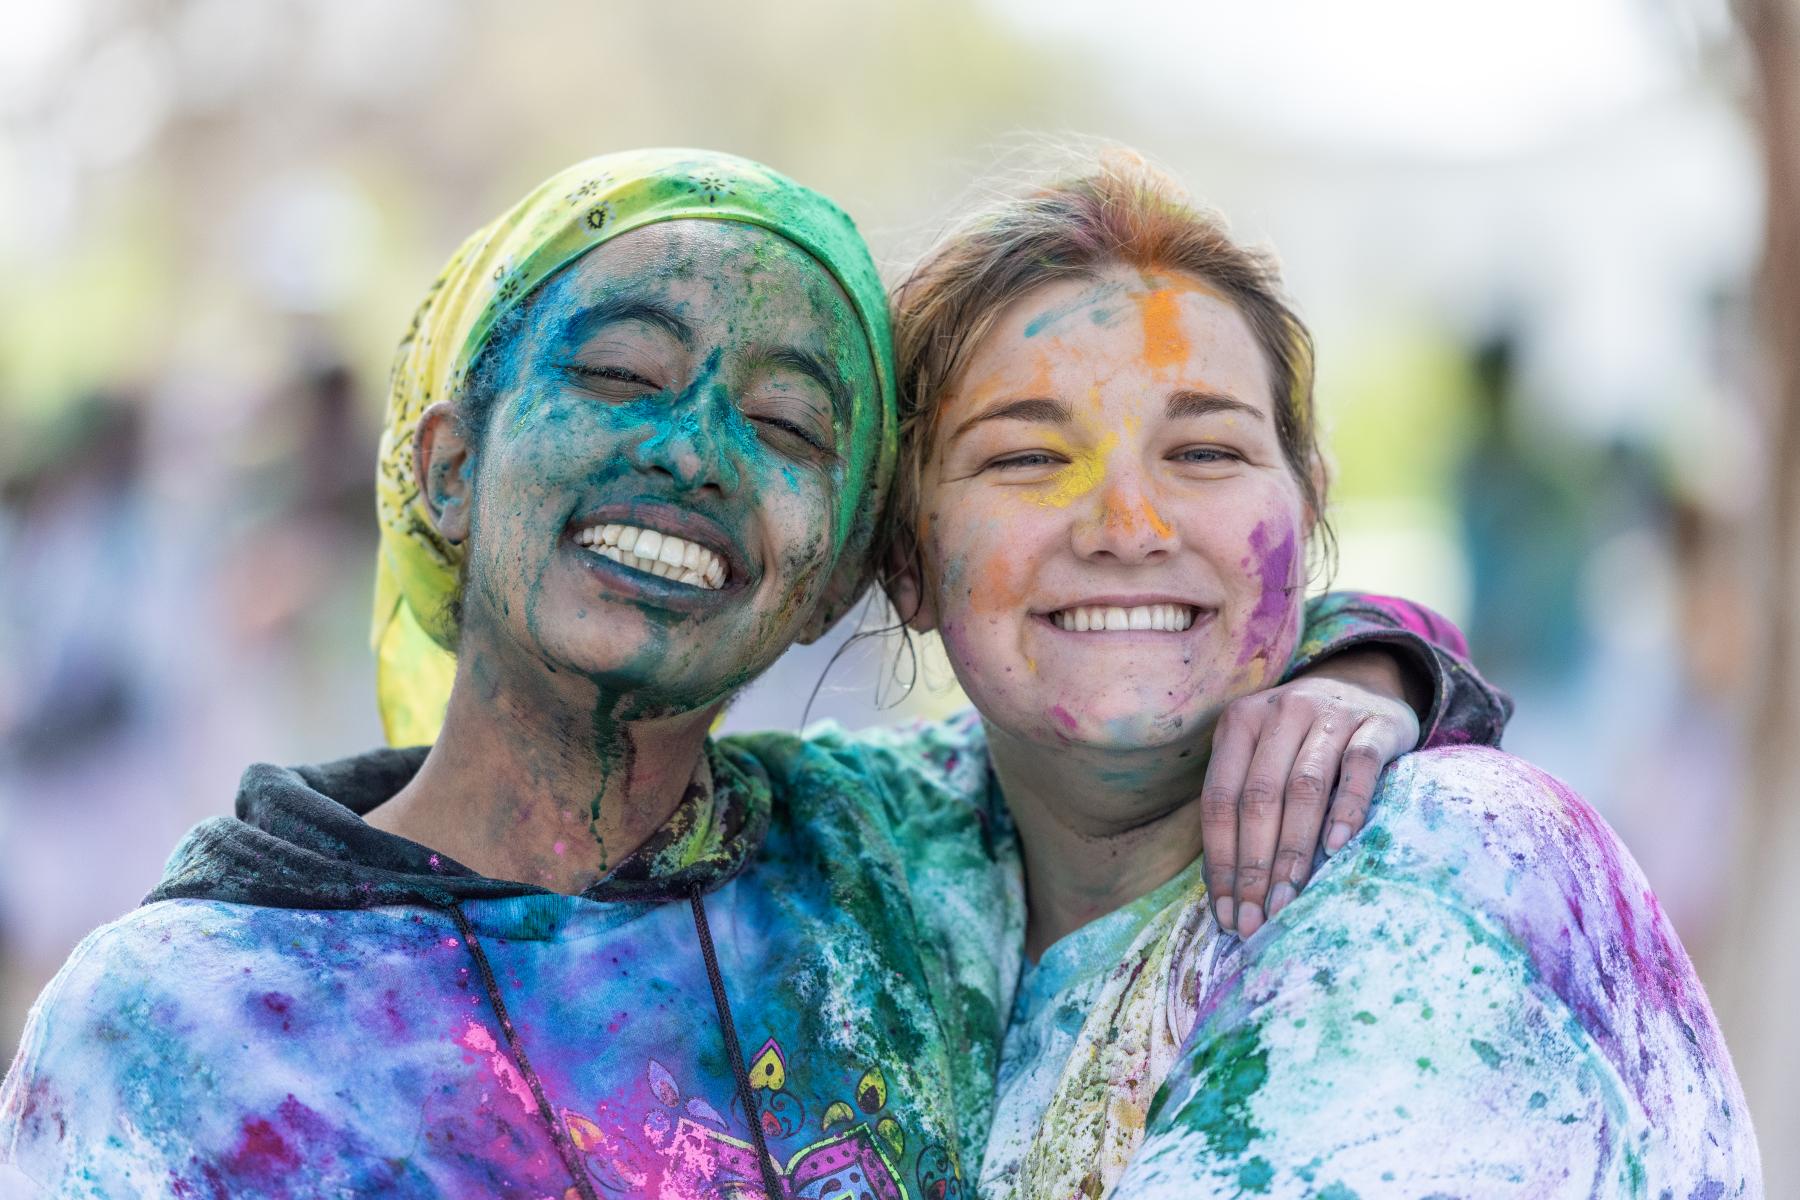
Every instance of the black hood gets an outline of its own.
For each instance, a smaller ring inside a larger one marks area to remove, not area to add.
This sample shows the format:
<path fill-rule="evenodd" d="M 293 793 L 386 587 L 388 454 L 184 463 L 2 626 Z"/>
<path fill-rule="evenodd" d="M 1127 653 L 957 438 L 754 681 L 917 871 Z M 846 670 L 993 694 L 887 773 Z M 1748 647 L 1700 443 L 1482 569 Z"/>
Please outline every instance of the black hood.
<path fill-rule="evenodd" d="M 550 893 L 540 886 L 486 877 L 418 843 L 371 827 L 361 818 L 398 792 L 419 770 L 428 748 L 382 749 L 323 765 L 288 768 L 256 763 L 243 774 L 234 815 L 201 821 L 174 851 L 162 880 L 144 902 L 192 898 L 287 908 L 344 909 L 406 904 L 447 907 L 462 901 Z M 749 756 L 725 752 L 709 741 L 706 752 L 712 784 L 696 779 L 666 825 L 583 894 L 598 900 L 663 901 L 714 890 L 736 875 L 761 844 L 768 828 L 770 791 L 765 773 Z M 699 821 L 707 825 L 697 849 L 689 835 Z"/>

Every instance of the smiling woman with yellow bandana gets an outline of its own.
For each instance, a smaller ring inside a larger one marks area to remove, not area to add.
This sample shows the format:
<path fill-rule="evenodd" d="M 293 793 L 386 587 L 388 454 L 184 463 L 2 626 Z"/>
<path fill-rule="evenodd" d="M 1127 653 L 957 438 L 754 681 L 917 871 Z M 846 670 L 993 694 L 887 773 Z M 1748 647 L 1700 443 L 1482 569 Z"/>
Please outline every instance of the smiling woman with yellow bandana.
<path fill-rule="evenodd" d="M 698 219 L 731 221 L 772 230 L 826 264 L 848 297 L 873 345 L 880 394 L 867 397 L 852 438 L 865 488 L 846 490 L 839 500 L 838 524 L 867 538 L 891 467 L 895 444 L 891 368 L 884 293 L 866 248 L 850 221 L 827 199 L 757 165 L 727 156 L 653 150 L 622 153 L 577 164 L 547 180 L 500 218 L 468 238 L 436 280 L 402 344 L 392 374 L 378 480 L 381 545 L 373 636 L 382 720 L 392 745 L 421 745 L 436 739 L 454 671 L 454 604 L 460 584 L 461 550 L 440 535 L 420 504 L 412 445 L 422 413 L 435 401 L 457 395 L 494 329 L 555 271 L 599 244 L 651 223 Z"/>

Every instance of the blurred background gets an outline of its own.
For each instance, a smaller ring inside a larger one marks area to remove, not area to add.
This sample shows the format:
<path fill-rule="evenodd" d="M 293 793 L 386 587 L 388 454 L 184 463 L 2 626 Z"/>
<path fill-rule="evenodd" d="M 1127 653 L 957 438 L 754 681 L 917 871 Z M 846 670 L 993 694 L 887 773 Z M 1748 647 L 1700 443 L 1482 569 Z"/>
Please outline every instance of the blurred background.
<path fill-rule="evenodd" d="M 463 237 L 557 167 L 595 153 L 647 144 L 707 145 L 760 158 L 839 199 L 895 276 L 992 173 L 1072 134 L 1128 144 L 1171 169 L 1248 239 L 1273 244 L 1317 337 L 1342 557 L 1333 584 L 1403 594 L 1439 607 L 1468 630 L 1479 666 L 1519 700 L 1507 746 L 1573 783 L 1622 831 L 1703 972 L 1751 1098 L 1773 1195 L 1799 1195 L 1800 900 L 1782 876 L 1800 853 L 1800 485 L 1800 3 L 1795 0 L 1289 0 L 1281 5 L 1055 0 L 786 0 L 778 5 L 400 0 L 2 0 L 0 41 L 0 1054 L 9 1059 L 29 1003 L 82 935 L 137 903 L 187 825 L 228 808 L 245 763 L 332 758 L 379 742 L 366 637 L 372 584 L 374 443 L 390 353 L 428 282 Z M 798 726 L 806 709 L 853 725 L 956 705 L 947 669 L 929 653 L 897 708 L 892 645 L 871 638 L 831 662 L 854 620 L 827 644 L 793 653 L 733 707 L 732 727 Z"/>

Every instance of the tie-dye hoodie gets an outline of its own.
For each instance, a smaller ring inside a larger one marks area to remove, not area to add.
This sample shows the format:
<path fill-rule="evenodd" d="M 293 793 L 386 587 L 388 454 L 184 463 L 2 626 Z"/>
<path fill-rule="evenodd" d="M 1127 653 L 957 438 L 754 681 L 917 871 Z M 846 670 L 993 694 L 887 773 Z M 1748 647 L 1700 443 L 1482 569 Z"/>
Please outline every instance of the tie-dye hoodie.
<path fill-rule="evenodd" d="M 251 768 L 238 795 L 239 819 L 208 822 L 191 834 L 148 904 L 86 939 L 38 1003 L 0 1110 L 18 1167 L 57 1196 L 659 1196 L 677 1200 L 764 1189 L 755 1136 L 759 1129 L 787 1194 L 954 1197 L 984 1119 L 954 1101 L 988 1092 L 1003 975 L 1016 970 L 1020 902 L 1009 842 L 995 844 L 974 804 L 868 785 L 892 767 L 834 737 L 803 747 L 790 738 L 759 748 L 782 761 L 773 775 L 743 746 L 715 744 L 671 823 L 587 894 L 573 897 L 483 877 L 358 817 L 396 792 L 420 766 L 424 750 L 380 751 L 314 769 Z M 934 871 L 955 881 L 947 904 L 975 906 L 969 920 L 924 926 L 918 910 Z M 747 1120 L 725 1038 L 729 1011 L 755 1111 Z M 699 921 L 715 949 L 717 972 L 709 972 Z M 928 851 L 929 861 L 907 861 L 901 846 Z"/>
<path fill-rule="evenodd" d="M 958 1197 L 987 1135 L 999 1038 L 1022 960 L 1023 892 L 1016 841 L 981 753 L 959 753 L 977 722 L 967 716 L 907 731 L 731 738 L 709 746 L 701 769 L 670 823 L 586 894 L 570 897 L 483 876 L 360 819 L 411 779 L 424 751 L 380 751 L 319 768 L 252 767 L 241 786 L 237 817 L 203 822 L 182 845 L 146 906 L 86 938 L 38 1002 L 0 1097 L 0 1159 L 55 1196 L 657 1196 L 677 1200 L 774 1190 L 785 1196 Z M 1429 728 L 1459 740 L 1492 740 L 1506 717 L 1505 700 L 1420 635 L 1443 631 L 1419 612 L 1332 597 L 1314 606 L 1300 668 L 1327 651 L 1378 638 L 1419 653 L 1437 687 Z"/>

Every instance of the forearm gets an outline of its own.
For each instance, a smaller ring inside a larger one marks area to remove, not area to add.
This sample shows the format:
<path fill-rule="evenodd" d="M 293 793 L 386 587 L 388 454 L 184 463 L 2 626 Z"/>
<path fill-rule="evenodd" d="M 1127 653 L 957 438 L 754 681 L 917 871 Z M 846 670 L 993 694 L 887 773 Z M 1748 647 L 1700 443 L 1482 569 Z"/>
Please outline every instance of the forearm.
<path fill-rule="evenodd" d="M 1467 643 L 1456 625 L 1426 607 L 1398 598 L 1358 592 L 1332 592 L 1307 602 L 1306 624 L 1286 676 L 1330 669 L 1332 662 L 1356 651 L 1359 658 L 1372 651 L 1392 658 L 1400 692 L 1420 715 L 1420 748 L 1459 744 L 1498 745 L 1513 709 L 1511 699 L 1484 679 L 1469 658 Z"/>

